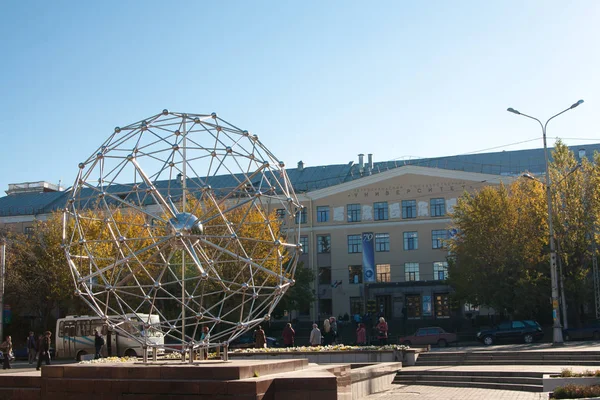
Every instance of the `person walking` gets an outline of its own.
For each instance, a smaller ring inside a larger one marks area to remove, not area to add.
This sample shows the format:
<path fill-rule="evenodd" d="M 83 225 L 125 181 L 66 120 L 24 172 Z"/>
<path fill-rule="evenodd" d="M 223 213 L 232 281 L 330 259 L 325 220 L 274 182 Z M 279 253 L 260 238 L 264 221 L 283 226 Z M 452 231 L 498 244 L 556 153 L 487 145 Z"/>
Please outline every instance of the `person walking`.
<path fill-rule="evenodd" d="M 379 317 L 379 322 L 376 327 L 378 333 L 377 337 L 380 341 L 380 345 L 383 346 L 387 344 L 388 336 L 388 325 L 384 318 L 385 317 Z"/>
<path fill-rule="evenodd" d="M 317 323 L 313 323 L 313 328 L 310 334 L 310 336 L 309 341 L 312 347 L 316 347 L 321 345 L 322 337 L 321 332 L 318 327 Z"/>
<path fill-rule="evenodd" d="M 329 319 L 325 319 L 323 323 L 323 345 L 326 346 L 331 345 L 332 340 L 332 336 L 331 327 Z"/>
<path fill-rule="evenodd" d="M 331 344 L 338 344 L 338 326 L 336 318 L 332 316 L 329 320 L 330 320 L 331 334 Z"/>
<path fill-rule="evenodd" d="M 254 333 L 255 343 L 255 347 L 258 348 L 265 348 L 267 347 L 266 342 L 266 336 L 264 331 L 261 326 L 258 326 L 257 331 L 256 329 Z"/>
<path fill-rule="evenodd" d="M 36 370 L 40 370 L 41 365 L 42 361 L 45 361 L 46 365 L 50 365 L 50 357 L 51 335 L 51 331 L 46 331 L 40 340 L 38 344 L 38 348 L 39 350 L 37 366 Z"/>
<path fill-rule="evenodd" d="M 35 337 L 34 331 L 30 331 L 26 342 L 27 344 L 28 358 L 29 364 L 33 364 L 34 361 L 36 361 L 37 355 L 37 341 Z"/>
<path fill-rule="evenodd" d="M 294 347 L 295 332 L 293 328 L 292 327 L 291 323 L 287 323 L 286 327 L 284 329 L 282 334 L 285 347 Z"/>
<path fill-rule="evenodd" d="M 208 347 L 210 339 L 210 334 L 209 327 L 207 326 L 203 326 L 201 335 L 200 339 L 202 343 L 202 344 L 206 346 L 201 349 L 202 357 L 203 361 L 208 359 Z"/>
<path fill-rule="evenodd" d="M 104 339 L 98 330 L 95 333 L 95 359 L 99 359 L 102 358 L 101 352 L 103 347 L 105 343 Z"/>
<path fill-rule="evenodd" d="M 0 349 L 3 353 L 3 369 L 11 369 L 10 361 L 13 356 L 12 349 L 12 341 L 11 336 L 6 336 L 6 340 L 0 345 Z"/>
<path fill-rule="evenodd" d="M 362 346 L 366 345 L 366 329 L 363 323 L 359 323 L 356 332 L 356 342 L 358 346 Z"/>

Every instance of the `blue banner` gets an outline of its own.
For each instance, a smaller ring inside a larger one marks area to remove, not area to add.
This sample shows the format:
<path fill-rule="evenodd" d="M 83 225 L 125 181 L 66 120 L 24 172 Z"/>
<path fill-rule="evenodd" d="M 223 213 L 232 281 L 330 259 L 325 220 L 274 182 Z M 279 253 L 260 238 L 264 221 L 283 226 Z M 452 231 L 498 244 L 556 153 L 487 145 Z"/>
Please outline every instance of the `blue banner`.
<path fill-rule="evenodd" d="M 371 231 L 370 233 L 362 233 L 362 243 L 363 265 L 363 282 L 367 283 L 376 282 L 375 270 L 374 255 L 374 235 Z"/>

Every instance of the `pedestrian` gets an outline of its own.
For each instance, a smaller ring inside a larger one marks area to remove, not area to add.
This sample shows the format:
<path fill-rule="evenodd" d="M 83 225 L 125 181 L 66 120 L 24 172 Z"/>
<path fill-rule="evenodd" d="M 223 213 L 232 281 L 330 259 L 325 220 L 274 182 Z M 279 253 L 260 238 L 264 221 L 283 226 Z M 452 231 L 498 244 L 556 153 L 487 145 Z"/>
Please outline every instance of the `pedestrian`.
<path fill-rule="evenodd" d="M 312 347 L 316 347 L 321 345 L 322 337 L 321 332 L 318 327 L 317 323 L 313 323 L 313 328 L 310 334 L 310 338 L 309 340 Z"/>
<path fill-rule="evenodd" d="M 0 349 L 3 353 L 3 369 L 11 369 L 11 367 L 10 362 L 12 358 L 14 358 L 12 350 L 12 341 L 11 336 L 6 336 L 6 340 L 0 345 Z"/>
<path fill-rule="evenodd" d="M 329 319 L 325 319 L 323 323 L 323 345 L 326 346 L 331 345 L 332 340 L 332 336 L 331 327 Z"/>
<path fill-rule="evenodd" d="M 42 361 L 45 361 L 46 365 L 50 365 L 50 357 L 51 335 L 51 331 L 46 331 L 39 341 L 38 346 L 38 350 L 39 350 L 37 366 L 36 370 L 40 370 L 41 365 Z"/>
<path fill-rule="evenodd" d="M 266 348 L 266 336 L 264 331 L 261 326 L 258 326 L 257 331 L 256 329 L 254 333 L 255 343 L 255 347 L 258 348 Z"/>
<path fill-rule="evenodd" d="M 388 336 L 388 325 L 384 318 L 385 317 L 379 317 L 379 322 L 376 327 L 378 333 L 377 337 L 380 341 L 380 345 L 383 346 L 387 344 Z"/>
<path fill-rule="evenodd" d="M 362 346 L 366 345 L 366 329 L 363 323 L 359 323 L 359 325 L 356 331 L 356 342 L 358 346 Z"/>
<path fill-rule="evenodd" d="M 33 364 L 34 361 L 36 361 L 37 355 L 37 341 L 36 339 L 33 331 L 30 331 L 26 342 L 27 344 L 28 358 L 29 364 Z"/>
<path fill-rule="evenodd" d="M 336 318 L 332 316 L 333 317 L 330 317 L 331 337 L 331 340 L 332 344 L 337 344 L 338 334 L 338 326 Z"/>
<path fill-rule="evenodd" d="M 104 339 L 98 330 L 95 333 L 95 359 L 99 359 L 102 357 L 101 352 L 103 347 L 105 343 Z"/>
<path fill-rule="evenodd" d="M 202 359 L 207 361 L 208 357 L 208 347 L 210 338 L 210 334 L 209 327 L 207 326 L 203 326 L 201 335 L 200 339 L 202 343 L 205 347 L 202 348 Z"/>
<path fill-rule="evenodd" d="M 287 323 L 286 327 L 284 329 L 282 334 L 283 336 L 283 340 L 285 347 L 294 347 L 295 332 L 293 328 L 292 327 L 291 323 Z"/>

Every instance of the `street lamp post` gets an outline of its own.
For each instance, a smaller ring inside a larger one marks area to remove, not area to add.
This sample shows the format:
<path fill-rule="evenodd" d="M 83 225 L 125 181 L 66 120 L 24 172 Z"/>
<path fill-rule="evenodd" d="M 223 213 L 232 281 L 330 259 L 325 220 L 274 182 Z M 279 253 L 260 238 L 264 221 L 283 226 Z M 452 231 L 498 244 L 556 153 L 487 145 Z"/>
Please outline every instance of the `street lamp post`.
<path fill-rule="evenodd" d="M 568 108 L 553 116 L 547 120 L 545 124 L 536 118 L 520 112 L 512 108 L 508 108 L 506 111 L 532 119 L 538 122 L 542 128 L 545 159 L 545 181 L 547 202 L 550 251 L 551 290 L 553 315 L 553 345 L 563 345 L 562 327 L 560 322 L 559 301 L 559 297 L 557 273 L 556 254 L 552 217 L 551 182 L 549 172 L 549 161 L 546 136 L 546 129 L 549 122 L 556 117 L 582 104 L 584 100 L 580 100 Z"/>

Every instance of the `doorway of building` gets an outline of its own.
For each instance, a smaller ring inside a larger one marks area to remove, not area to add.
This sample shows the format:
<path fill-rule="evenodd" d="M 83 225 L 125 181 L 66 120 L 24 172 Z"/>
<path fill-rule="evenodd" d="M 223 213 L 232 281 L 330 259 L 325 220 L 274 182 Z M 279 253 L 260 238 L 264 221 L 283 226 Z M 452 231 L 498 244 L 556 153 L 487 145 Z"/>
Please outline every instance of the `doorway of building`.
<path fill-rule="evenodd" d="M 377 311 L 377 317 L 383 316 L 387 320 L 391 319 L 392 315 L 392 300 L 391 295 L 376 295 Z"/>

